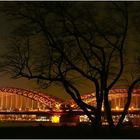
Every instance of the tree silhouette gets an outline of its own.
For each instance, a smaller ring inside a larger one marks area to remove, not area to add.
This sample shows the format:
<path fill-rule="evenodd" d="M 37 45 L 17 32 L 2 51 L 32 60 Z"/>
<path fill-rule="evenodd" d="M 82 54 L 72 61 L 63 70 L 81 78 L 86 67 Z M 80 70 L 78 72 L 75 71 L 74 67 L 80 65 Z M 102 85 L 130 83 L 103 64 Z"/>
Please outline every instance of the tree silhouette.
<path fill-rule="evenodd" d="M 1 11 L 3 11 L 10 17 L 23 22 L 19 22 L 19 26 L 14 33 L 19 36 L 22 36 L 17 39 L 21 41 L 15 41 L 14 48 L 17 49 L 11 52 L 13 53 L 8 53 L 8 57 L 4 63 L 4 69 L 12 71 L 15 77 L 25 77 L 31 79 L 37 79 L 38 83 L 45 87 L 54 82 L 58 82 L 62 84 L 67 92 L 93 123 L 94 127 L 101 127 L 101 109 L 104 104 L 105 111 L 110 128 L 115 128 L 114 121 L 113 123 L 111 108 L 108 96 L 109 92 L 121 77 L 124 67 L 124 43 L 126 38 L 128 26 L 128 19 L 127 2 L 107 2 L 103 3 L 85 2 L 17 2 L 12 2 L 7 6 L 4 2 Z M 95 91 L 96 105 L 94 106 L 89 105 L 82 100 L 78 89 L 75 84 L 74 79 L 80 78 L 88 79 L 93 85 Z M 43 42 L 43 48 L 45 45 L 45 51 L 40 54 L 37 58 L 35 54 L 39 51 L 41 47 L 35 47 L 37 46 L 34 40 L 35 36 Z M 121 125 L 124 115 L 126 112 L 130 103 L 129 97 L 123 114 L 119 122 Z M 30 48 L 37 50 L 34 55 Z M 131 92 L 133 84 L 128 91 Z"/>

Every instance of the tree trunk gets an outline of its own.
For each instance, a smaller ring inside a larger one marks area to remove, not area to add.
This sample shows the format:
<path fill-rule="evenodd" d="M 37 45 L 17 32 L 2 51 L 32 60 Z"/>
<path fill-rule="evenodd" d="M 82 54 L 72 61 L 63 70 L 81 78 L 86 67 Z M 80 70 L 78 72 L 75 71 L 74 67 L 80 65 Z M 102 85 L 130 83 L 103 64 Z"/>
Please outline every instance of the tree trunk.
<path fill-rule="evenodd" d="M 104 96 L 104 100 L 105 112 L 107 119 L 107 120 L 109 124 L 109 126 L 111 130 L 111 132 L 114 132 L 115 126 L 112 118 L 112 114 L 110 104 L 108 100 L 108 93 L 105 93 Z"/>
<path fill-rule="evenodd" d="M 134 81 L 133 82 L 129 87 L 128 90 L 128 95 L 127 102 L 125 106 L 122 114 L 117 125 L 117 127 L 121 127 L 123 121 L 128 111 L 131 101 L 133 89 L 138 82 L 140 82 L 140 78 L 139 78 Z"/>
<path fill-rule="evenodd" d="M 102 125 L 102 119 L 101 121 L 102 114 L 102 110 L 100 109 L 102 109 L 103 95 L 104 94 L 100 95 L 100 98 L 96 98 L 97 108 L 95 114 L 95 124 L 96 122 L 95 126 L 98 126 L 100 128 Z M 99 93 L 98 92 L 98 94 L 99 94 Z"/>

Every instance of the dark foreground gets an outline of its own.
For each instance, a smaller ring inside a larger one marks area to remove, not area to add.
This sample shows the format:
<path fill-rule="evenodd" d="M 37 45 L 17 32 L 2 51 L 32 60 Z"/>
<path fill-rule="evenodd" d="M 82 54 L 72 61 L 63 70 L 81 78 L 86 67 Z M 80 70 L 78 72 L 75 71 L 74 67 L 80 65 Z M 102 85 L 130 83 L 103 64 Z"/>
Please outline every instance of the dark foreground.
<path fill-rule="evenodd" d="M 124 128 L 120 130 L 122 131 L 118 131 L 114 134 L 111 134 L 108 128 L 102 128 L 98 134 L 91 126 L 75 126 L 77 127 L 59 126 L 50 127 L 44 126 L 36 126 L 34 127 L 0 127 L 0 138 L 30 138 L 34 139 L 38 138 L 81 138 L 79 139 L 85 138 L 83 139 L 90 138 L 140 138 L 140 128 Z"/>

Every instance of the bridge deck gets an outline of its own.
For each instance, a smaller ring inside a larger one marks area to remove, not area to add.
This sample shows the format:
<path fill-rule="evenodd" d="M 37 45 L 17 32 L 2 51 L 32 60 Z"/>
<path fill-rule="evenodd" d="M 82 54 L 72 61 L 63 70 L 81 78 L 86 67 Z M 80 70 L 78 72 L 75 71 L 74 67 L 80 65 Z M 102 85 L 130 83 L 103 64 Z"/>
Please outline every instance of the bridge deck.
<path fill-rule="evenodd" d="M 82 111 L 69 111 L 71 112 L 67 111 L 63 112 L 49 111 L 24 111 L 10 112 L 0 111 L 0 114 L 6 114 L 4 115 L 8 114 L 6 115 L 10 114 L 13 115 L 11 114 L 15 115 L 13 114 L 17 115 L 20 114 L 18 115 L 22 114 L 33 115 L 33 114 L 38 115 L 61 115 L 59 116 L 68 114 L 75 115 L 82 115 L 86 114 Z M 128 114 L 140 114 L 140 110 L 135 110 L 133 111 L 129 111 Z M 118 115 L 122 114 L 122 111 L 112 111 L 113 116 L 114 115 Z M 105 115 L 105 112 L 102 112 L 102 115 Z"/>

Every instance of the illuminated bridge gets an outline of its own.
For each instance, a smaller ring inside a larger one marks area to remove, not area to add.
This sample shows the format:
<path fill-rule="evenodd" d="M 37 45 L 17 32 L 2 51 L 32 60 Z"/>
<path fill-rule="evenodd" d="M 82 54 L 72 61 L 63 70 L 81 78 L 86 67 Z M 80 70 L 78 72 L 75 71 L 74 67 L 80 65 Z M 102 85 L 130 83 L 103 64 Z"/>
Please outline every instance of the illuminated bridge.
<path fill-rule="evenodd" d="M 72 110 L 75 114 L 73 119 L 76 120 L 87 120 L 87 118 L 83 113 L 81 114 L 77 112 L 81 112 L 81 111 L 73 100 L 69 99 L 64 101 L 58 98 L 45 94 L 44 93 L 32 90 L 28 90 L 17 88 L 11 88 L 9 87 L 5 88 L 1 87 L 0 90 L 0 120 L 27 120 L 40 121 L 38 120 L 45 121 L 50 121 L 55 123 L 59 122 L 60 118 L 63 116 L 68 116 L 66 115 L 70 113 L 67 109 L 66 111 L 62 110 L 62 105 L 66 107 L 68 105 Z M 114 90 L 110 90 L 109 97 L 109 99 L 111 106 L 113 112 L 118 112 L 123 110 L 127 97 L 127 90 L 125 89 L 112 89 Z M 139 114 L 140 108 L 140 89 L 134 89 L 133 91 L 131 104 L 129 110 L 135 112 L 136 110 L 137 114 Z M 91 105 L 96 105 L 95 93 L 90 93 L 92 94 L 86 94 L 81 97 L 83 101 Z M 69 120 L 65 118 L 64 120 L 68 121 Z M 102 110 L 103 112 L 104 108 L 103 106 Z M 78 119 L 76 118 L 79 117 Z"/>
<path fill-rule="evenodd" d="M 128 97 L 127 90 L 125 89 L 112 89 L 114 90 L 110 90 L 109 95 L 109 99 L 111 106 L 112 110 L 116 111 L 123 110 L 124 107 L 127 100 L 127 95 Z M 134 89 L 132 95 L 131 103 L 129 109 L 130 110 L 140 110 L 140 89 Z M 83 101 L 91 105 L 95 106 L 96 104 L 95 93 L 90 93 L 92 94 L 86 94 L 81 97 Z M 69 99 L 71 100 L 66 100 L 65 102 L 66 104 L 70 104 L 73 109 L 78 109 L 78 107 L 76 103 L 73 100 Z M 104 108 L 105 107 L 101 108 L 104 109 Z"/>
<path fill-rule="evenodd" d="M 16 88 L 0 88 L 0 110 L 3 111 L 22 111 L 29 110 L 27 111 L 33 110 L 31 111 L 40 110 L 58 110 L 62 101 L 63 100 L 50 96 L 49 96 L 40 92 L 35 91 L 31 90 L 28 90 Z"/>

